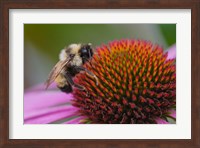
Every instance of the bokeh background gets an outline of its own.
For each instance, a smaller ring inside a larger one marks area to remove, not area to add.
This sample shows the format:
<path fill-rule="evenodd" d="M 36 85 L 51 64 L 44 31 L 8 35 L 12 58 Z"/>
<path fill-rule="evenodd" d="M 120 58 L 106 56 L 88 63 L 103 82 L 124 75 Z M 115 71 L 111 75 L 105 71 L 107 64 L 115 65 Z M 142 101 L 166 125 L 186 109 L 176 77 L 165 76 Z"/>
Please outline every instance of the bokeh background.
<path fill-rule="evenodd" d="M 24 24 L 24 85 L 25 89 L 26 89 L 35 85 L 40 84 L 45 82 L 47 78 L 49 73 L 55 64 L 57 63 L 59 54 L 61 49 L 70 44 L 75 43 L 92 43 L 93 47 L 99 46 L 103 44 L 106 44 L 112 40 L 125 39 L 129 38 L 134 39 L 142 39 L 151 41 L 162 46 L 165 50 L 171 46 L 176 43 L 176 24 Z"/>

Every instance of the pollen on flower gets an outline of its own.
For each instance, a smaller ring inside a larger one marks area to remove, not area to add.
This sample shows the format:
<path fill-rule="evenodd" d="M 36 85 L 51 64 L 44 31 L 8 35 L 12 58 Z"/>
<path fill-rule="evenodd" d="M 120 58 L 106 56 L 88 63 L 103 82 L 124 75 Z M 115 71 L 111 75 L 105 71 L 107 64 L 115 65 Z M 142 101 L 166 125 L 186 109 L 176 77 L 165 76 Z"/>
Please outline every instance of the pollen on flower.
<path fill-rule="evenodd" d="M 83 72 L 77 74 L 74 81 L 87 89 L 89 95 L 84 91 L 76 89 L 73 91 L 75 98 L 73 101 L 73 105 L 79 107 L 79 111 L 80 115 L 87 116 L 87 120 L 91 123 L 108 123 L 117 124 L 122 123 L 131 124 L 156 123 L 156 118 L 167 119 L 170 109 L 175 108 L 176 104 L 176 72 L 175 59 L 167 60 L 167 53 L 164 53 L 162 48 L 158 45 L 154 45 L 150 42 L 141 40 L 125 40 L 115 41 L 97 48 L 96 53 L 90 61 L 83 66 L 95 74 L 99 81 L 97 86 L 95 82 L 95 79 Z"/>

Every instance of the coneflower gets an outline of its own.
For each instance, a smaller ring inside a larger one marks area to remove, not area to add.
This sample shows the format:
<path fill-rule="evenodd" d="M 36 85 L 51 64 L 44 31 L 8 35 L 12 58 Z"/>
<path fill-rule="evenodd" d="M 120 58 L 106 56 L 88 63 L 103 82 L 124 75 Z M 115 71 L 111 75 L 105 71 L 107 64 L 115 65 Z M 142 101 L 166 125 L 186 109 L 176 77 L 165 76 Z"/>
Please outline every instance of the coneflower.
<path fill-rule="evenodd" d="M 156 124 L 158 119 L 163 119 L 167 121 L 168 117 L 174 118 L 170 116 L 170 110 L 176 108 L 176 72 L 175 59 L 167 59 L 168 53 L 164 53 L 162 48 L 157 45 L 153 45 L 151 42 L 142 40 L 131 40 L 127 39 L 127 40 L 114 41 L 106 45 L 96 48 L 97 55 L 96 53 L 91 60 L 83 66 L 85 67 L 96 75 L 98 79 L 98 86 L 94 79 L 85 73 L 79 73 L 75 78 L 75 82 L 85 87 L 87 92 L 75 89 L 74 92 L 74 98 L 72 101 L 74 106 L 79 108 L 78 112 L 80 116 L 87 117 L 81 123 L 103 123 L 118 124 L 122 123 L 127 124 Z"/>
<path fill-rule="evenodd" d="M 59 91 L 54 84 L 46 91 L 43 84 L 29 89 L 25 91 L 24 100 L 24 124 L 45 124 L 49 123 L 58 124 L 99 123 L 147 123 L 168 124 L 167 119 L 171 118 L 175 120 L 176 118 L 176 79 L 175 64 L 176 50 L 176 46 L 171 47 L 167 52 L 163 52 L 162 48 L 157 45 L 153 45 L 151 42 L 136 40 L 122 40 L 112 42 L 108 45 L 104 45 L 96 49 L 97 52 L 89 63 L 84 66 L 95 74 L 98 78 L 99 83 L 97 86 L 95 79 L 84 73 L 79 73 L 75 79 L 76 83 L 83 85 L 87 91 L 74 90 L 74 94 L 67 94 Z"/>

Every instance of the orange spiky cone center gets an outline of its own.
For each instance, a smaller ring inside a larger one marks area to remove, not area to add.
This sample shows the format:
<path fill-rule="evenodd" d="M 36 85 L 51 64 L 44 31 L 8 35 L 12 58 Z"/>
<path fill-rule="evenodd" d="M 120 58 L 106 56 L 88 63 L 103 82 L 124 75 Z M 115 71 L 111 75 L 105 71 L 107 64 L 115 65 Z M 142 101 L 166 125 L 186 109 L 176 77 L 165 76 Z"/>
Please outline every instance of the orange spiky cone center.
<path fill-rule="evenodd" d="M 137 40 L 121 40 L 112 42 L 108 45 L 104 45 L 96 49 L 97 52 L 90 61 L 83 66 L 91 71 L 98 79 L 98 85 L 96 85 L 95 79 L 89 75 L 83 72 L 79 73 L 75 78 L 75 82 L 85 87 L 88 92 L 88 94 L 84 91 L 76 89 L 74 91 L 75 98 L 73 101 L 73 105 L 79 108 L 80 115 L 86 116 L 91 123 L 142 123 L 156 123 L 156 118 L 161 118 L 166 119 L 170 109 L 175 108 L 176 102 L 176 84 L 175 59 L 167 60 L 167 53 L 164 53 L 162 48 L 156 45 L 154 45 L 150 42 Z"/>

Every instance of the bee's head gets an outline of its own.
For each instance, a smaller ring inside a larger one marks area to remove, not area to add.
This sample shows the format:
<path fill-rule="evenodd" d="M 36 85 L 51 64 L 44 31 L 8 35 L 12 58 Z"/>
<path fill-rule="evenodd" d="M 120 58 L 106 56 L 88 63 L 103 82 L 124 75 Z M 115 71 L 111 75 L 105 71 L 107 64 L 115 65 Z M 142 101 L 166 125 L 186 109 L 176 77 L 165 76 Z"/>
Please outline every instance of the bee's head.
<path fill-rule="evenodd" d="M 92 52 L 91 44 L 89 43 L 87 44 L 72 44 L 67 47 L 61 51 L 60 56 L 60 60 L 62 61 L 66 59 L 71 59 L 73 60 L 69 63 L 72 65 L 76 65 L 79 66 L 83 64 L 89 60 L 93 55 L 93 50 Z"/>
<path fill-rule="evenodd" d="M 93 52 L 91 47 L 91 43 L 88 43 L 88 44 L 81 46 L 80 50 L 79 51 L 81 59 L 82 57 L 83 64 L 86 62 L 93 56 Z"/>

